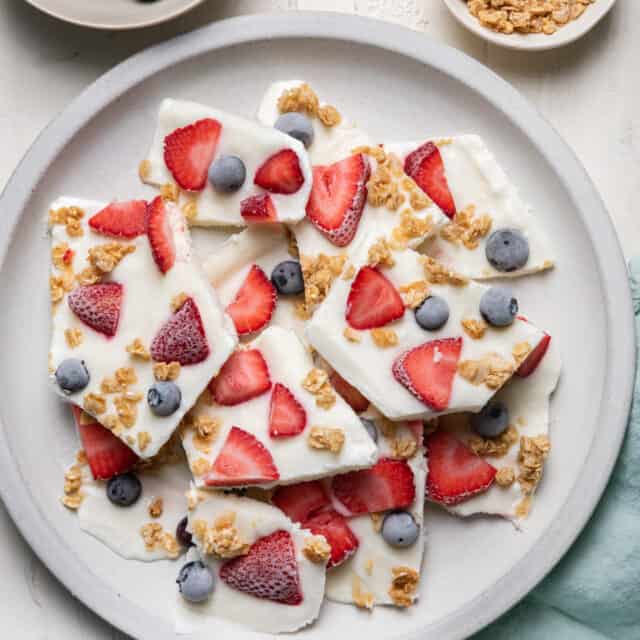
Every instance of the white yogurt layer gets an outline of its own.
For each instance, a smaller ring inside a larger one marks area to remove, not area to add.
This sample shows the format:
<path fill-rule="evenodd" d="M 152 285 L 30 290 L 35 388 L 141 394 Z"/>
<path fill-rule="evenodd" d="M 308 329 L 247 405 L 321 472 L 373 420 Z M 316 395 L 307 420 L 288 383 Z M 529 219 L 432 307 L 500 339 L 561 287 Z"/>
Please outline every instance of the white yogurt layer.
<path fill-rule="evenodd" d="M 265 193 L 264 189 L 254 184 L 254 174 L 270 156 L 284 149 L 291 149 L 297 154 L 304 181 L 299 190 L 292 194 L 270 194 L 279 222 L 295 222 L 303 217 L 312 182 L 308 156 L 302 144 L 293 138 L 271 127 L 265 127 L 253 121 L 206 106 L 191 102 L 168 99 L 164 99 L 160 106 L 157 125 L 152 144 L 147 156 L 148 170 L 143 176 L 144 181 L 151 185 L 160 186 L 175 181 L 164 160 L 164 138 L 175 130 L 205 118 L 216 119 L 222 126 L 215 157 L 230 155 L 238 156 L 246 166 L 246 180 L 240 189 L 232 193 L 222 194 L 215 191 L 208 181 L 201 192 L 181 192 L 180 205 L 195 201 L 196 213 L 189 223 L 199 226 L 244 226 L 245 222 L 240 213 L 240 202 L 246 198 Z"/>
<path fill-rule="evenodd" d="M 482 139 L 476 135 L 462 135 L 451 137 L 436 137 L 406 142 L 385 143 L 383 148 L 398 155 L 403 161 L 410 153 L 431 139 L 438 146 L 444 165 L 445 175 L 458 212 L 474 206 L 476 215 L 488 214 L 492 220 L 491 232 L 479 241 L 477 248 L 469 249 L 462 243 L 453 243 L 444 239 L 440 233 L 424 246 L 424 252 L 468 277 L 479 279 L 498 277 L 514 277 L 541 271 L 553 267 L 554 251 L 530 206 L 523 201 L 517 188 L 510 180 Z M 530 253 L 528 261 L 523 268 L 507 273 L 498 271 L 486 260 L 485 247 L 490 233 L 501 228 L 513 228 L 522 232 L 528 240 Z"/>
<path fill-rule="evenodd" d="M 117 368 L 133 367 L 138 382 L 128 385 L 127 391 L 143 396 L 136 404 L 137 416 L 134 426 L 116 430 L 116 434 L 141 457 L 151 458 L 169 438 L 185 414 L 194 404 L 209 380 L 216 374 L 235 347 L 237 338 L 233 324 L 222 308 L 213 289 L 202 271 L 191 255 L 188 230 L 177 207 L 165 203 L 169 214 L 176 247 L 176 262 L 166 274 L 162 274 L 154 261 L 147 236 L 142 235 L 132 240 L 116 240 L 121 243 L 135 246 L 135 251 L 125 256 L 112 272 L 103 276 L 102 282 L 119 282 L 124 288 L 117 333 L 110 338 L 84 324 L 67 305 L 67 295 L 53 308 L 50 363 L 53 372 L 64 359 L 73 358 L 84 360 L 90 375 L 90 383 L 82 391 L 69 395 L 61 394 L 52 373 L 50 377 L 52 387 L 66 400 L 80 406 L 88 393 L 103 395 L 106 400 L 106 411 L 97 415 L 88 407 L 84 408 L 103 424 L 108 416 L 114 416 L 118 411 L 113 401 L 120 397 L 120 393 L 103 394 L 100 383 L 107 378 L 113 378 Z M 153 415 L 146 401 L 148 388 L 154 383 L 153 361 L 132 357 L 125 348 L 136 339 L 140 339 L 147 350 L 156 334 L 172 315 L 171 300 L 182 292 L 193 299 L 199 311 L 210 350 L 209 356 L 201 363 L 181 367 L 176 383 L 180 387 L 182 398 L 180 408 L 167 418 Z M 73 271 L 77 274 L 90 265 L 87 259 L 89 248 L 117 241 L 112 238 L 93 232 L 87 221 L 106 204 L 66 197 L 55 201 L 51 206 L 53 210 L 67 206 L 77 206 L 85 212 L 82 220 L 83 236 L 69 237 L 63 224 L 51 226 L 52 248 L 65 242 L 74 252 Z M 65 338 L 66 329 L 82 331 L 82 343 L 75 347 L 70 347 Z M 52 265 L 52 276 L 65 273 Z M 148 433 L 149 439 L 137 435 L 144 432 Z"/>
<path fill-rule="evenodd" d="M 251 544 L 260 538 L 278 531 L 286 531 L 292 535 L 303 601 L 297 605 L 289 605 L 259 598 L 230 587 L 219 576 L 220 569 L 225 561 L 215 555 L 204 553 L 201 543 L 194 535 L 202 560 L 209 565 L 215 576 L 215 590 L 207 601 L 196 604 L 187 602 L 178 593 L 176 605 L 176 632 L 182 634 L 196 632 L 205 628 L 215 629 L 216 620 L 223 619 L 232 621 L 263 633 L 293 632 L 311 623 L 317 618 L 324 597 L 325 575 L 325 562 L 313 563 L 303 553 L 304 544 L 312 535 L 291 522 L 279 509 L 259 501 L 215 492 L 199 493 L 201 501 L 189 514 L 189 524 L 192 529 L 196 520 L 203 520 L 211 527 L 219 516 L 234 515 L 233 524 L 241 541 Z M 199 500 L 194 489 L 194 501 Z"/>
<path fill-rule="evenodd" d="M 357 416 L 343 399 L 336 393 L 335 403 L 328 410 L 316 405 L 316 396 L 303 388 L 302 382 L 314 366 L 310 353 L 292 331 L 271 326 L 250 344 L 250 348 L 259 350 L 267 364 L 272 385 L 279 383 L 287 387 L 306 412 L 307 423 L 303 432 L 295 436 L 271 438 L 269 434 L 269 418 L 271 390 L 255 398 L 234 406 L 223 406 L 209 403 L 208 392 L 204 394 L 192 412 L 193 417 L 203 416 L 218 419 L 221 425 L 216 437 L 211 444 L 203 448 L 194 429 L 186 429 L 183 434 L 183 444 L 192 470 L 200 465 L 199 460 L 205 460 L 209 468 L 219 454 L 232 427 L 237 427 L 255 436 L 269 451 L 279 474 L 278 484 L 291 484 L 372 466 L 377 460 L 377 450 Z M 344 434 L 344 443 L 338 454 L 324 449 L 312 448 L 309 443 L 309 435 L 313 427 L 340 428 Z M 198 475 L 195 479 L 197 486 L 204 486 L 203 475 Z M 272 482 L 261 486 L 271 486 L 277 483 Z"/>

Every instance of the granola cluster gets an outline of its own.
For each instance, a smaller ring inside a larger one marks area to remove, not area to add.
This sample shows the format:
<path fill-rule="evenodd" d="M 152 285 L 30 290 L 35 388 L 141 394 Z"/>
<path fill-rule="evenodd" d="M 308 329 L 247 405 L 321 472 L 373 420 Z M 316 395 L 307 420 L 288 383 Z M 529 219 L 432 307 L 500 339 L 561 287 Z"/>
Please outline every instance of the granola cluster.
<path fill-rule="evenodd" d="M 344 444 L 345 440 L 344 430 L 339 427 L 314 426 L 310 429 L 308 440 L 309 446 L 314 449 L 322 450 L 326 450 L 336 454 L 340 452 Z"/>
<path fill-rule="evenodd" d="M 469 439 L 469 446 L 476 455 L 483 456 L 488 456 L 501 457 L 507 454 L 512 445 L 518 441 L 518 431 L 513 425 L 509 425 L 507 429 L 497 436 L 493 437 L 485 437 L 475 434 Z"/>
<path fill-rule="evenodd" d="M 140 338 L 135 338 L 131 344 L 127 345 L 126 350 L 132 357 L 137 358 L 141 360 L 146 361 L 150 360 L 150 354 L 149 352 Z"/>
<path fill-rule="evenodd" d="M 495 478 L 496 484 L 501 487 L 507 487 L 513 484 L 515 480 L 515 473 L 512 467 L 501 467 L 497 472 Z"/>
<path fill-rule="evenodd" d="M 374 267 L 379 266 L 392 268 L 395 264 L 395 260 L 391 251 L 391 249 L 388 243 L 384 237 L 380 237 L 370 247 L 368 251 L 368 264 Z"/>
<path fill-rule="evenodd" d="M 518 460 L 520 472 L 518 476 L 518 481 L 522 490 L 526 495 L 530 495 L 534 491 L 542 476 L 544 462 L 548 455 L 551 447 L 548 437 L 544 435 L 540 435 L 535 437 L 522 436 L 520 442 L 520 448 Z"/>
<path fill-rule="evenodd" d="M 158 362 L 153 365 L 153 371 L 155 379 L 159 381 L 172 381 L 178 378 L 181 370 L 181 366 L 179 362 Z"/>
<path fill-rule="evenodd" d="M 64 481 L 64 494 L 61 499 L 62 503 L 68 508 L 74 510 L 78 509 L 84 497 L 84 495 L 81 489 L 82 483 L 82 469 L 80 464 L 74 464 L 65 472 Z"/>
<path fill-rule="evenodd" d="M 101 275 L 111 272 L 122 260 L 127 255 L 135 251 L 135 245 L 116 242 L 101 244 L 90 248 L 88 252 L 88 261 Z"/>
<path fill-rule="evenodd" d="M 80 207 L 73 206 L 49 210 L 49 223 L 51 226 L 56 225 L 64 225 L 67 233 L 70 237 L 79 237 L 83 235 L 83 229 L 80 220 L 84 217 L 85 213 Z"/>
<path fill-rule="evenodd" d="M 192 444 L 196 449 L 205 455 L 209 455 L 211 451 L 211 447 L 218 435 L 221 425 L 221 419 L 200 415 L 192 419 L 189 425 L 195 432 L 192 437 Z"/>
<path fill-rule="evenodd" d="M 399 287 L 399 292 L 406 307 L 413 309 L 418 308 L 429 294 L 430 286 L 425 280 L 418 280 Z"/>
<path fill-rule="evenodd" d="M 474 250 L 478 247 L 480 239 L 488 235 L 492 226 L 492 218 L 488 214 L 476 215 L 476 206 L 470 205 L 464 209 L 456 213 L 454 219 L 440 230 L 440 237 L 449 242 L 456 245 L 461 245 L 470 250 Z"/>
<path fill-rule="evenodd" d="M 330 105 L 320 105 L 318 97 L 314 91 L 306 82 L 296 87 L 284 91 L 279 98 L 277 105 L 280 113 L 295 112 L 303 112 L 312 117 L 318 118 L 322 124 L 329 128 L 338 125 L 341 121 L 341 117 L 336 108 Z"/>
<path fill-rule="evenodd" d="M 375 345 L 380 348 L 386 348 L 398 345 L 398 338 L 397 333 L 392 329 L 383 327 L 381 328 L 375 328 L 370 330 L 371 337 Z"/>
<path fill-rule="evenodd" d="M 355 330 L 350 327 L 346 327 L 343 331 L 343 336 L 350 342 L 358 343 L 361 342 L 361 336 L 359 332 Z"/>
<path fill-rule="evenodd" d="M 329 381 L 327 372 L 321 369 L 314 367 L 307 374 L 302 382 L 303 388 L 316 397 L 316 405 L 325 409 L 329 409 L 335 404 L 336 398 L 335 392 Z"/>
<path fill-rule="evenodd" d="M 515 369 L 513 364 L 505 360 L 496 354 L 491 353 L 478 360 L 464 360 L 459 362 L 457 370 L 460 375 L 472 384 L 478 386 L 484 383 L 489 389 L 496 390 L 503 386 L 513 373 Z"/>
<path fill-rule="evenodd" d="M 171 183 L 166 183 L 160 187 L 160 195 L 162 198 L 164 200 L 172 202 L 178 202 L 180 195 L 180 191 L 179 187 L 175 184 Z"/>
<path fill-rule="evenodd" d="M 333 282 L 341 273 L 347 257 L 343 255 L 337 256 L 328 256 L 322 253 L 314 258 L 302 255 L 300 260 L 302 269 L 305 286 L 305 310 L 309 313 L 325 299 Z"/>
<path fill-rule="evenodd" d="M 407 247 L 410 241 L 416 238 L 423 238 L 432 230 L 434 225 L 432 216 L 419 217 L 415 215 L 412 209 L 403 209 L 400 213 L 400 223 L 392 230 L 390 244 L 395 249 L 403 249 Z M 412 192 L 411 201 L 413 209 L 423 208 L 422 206 L 417 206 L 414 202 L 414 195 Z"/>
<path fill-rule="evenodd" d="M 303 548 L 303 553 L 311 562 L 320 564 L 321 563 L 326 563 L 331 554 L 331 546 L 328 544 L 323 536 L 310 536 L 305 540 L 305 544 Z"/>
<path fill-rule="evenodd" d="M 140 530 L 140 534 L 144 542 L 146 550 L 150 552 L 159 549 L 163 549 L 171 559 L 177 558 L 180 554 L 180 546 L 173 534 L 164 530 L 161 524 L 154 522 L 150 522 L 143 525 Z"/>
<path fill-rule="evenodd" d="M 413 602 L 413 598 L 419 582 L 419 575 L 417 571 L 407 566 L 392 567 L 392 581 L 388 593 L 394 603 L 400 607 L 409 607 Z"/>
<path fill-rule="evenodd" d="M 65 340 L 67 344 L 70 348 L 74 348 L 80 345 L 83 341 L 83 331 L 79 328 L 69 328 L 64 331 Z"/>
<path fill-rule="evenodd" d="M 449 269 L 433 258 L 426 256 L 421 256 L 421 259 L 427 281 L 433 284 L 449 284 L 455 286 L 465 286 L 469 283 L 467 278 Z"/>
<path fill-rule="evenodd" d="M 230 511 L 222 514 L 215 519 L 211 526 L 204 519 L 198 519 L 193 522 L 193 535 L 200 542 L 203 552 L 207 554 L 213 554 L 226 559 L 248 554 L 250 546 L 248 542 L 242 540 L 235 525 L 236 516 L 235 512 Z"/>
<path fill-rule="evenodd" d="M 473 339 L 481 339 L 484 335 L 488 327 L 486 323 L 482 319 L 470 318 L 466 317 L 461 320 L 461 324 L 465 333 Z"/>

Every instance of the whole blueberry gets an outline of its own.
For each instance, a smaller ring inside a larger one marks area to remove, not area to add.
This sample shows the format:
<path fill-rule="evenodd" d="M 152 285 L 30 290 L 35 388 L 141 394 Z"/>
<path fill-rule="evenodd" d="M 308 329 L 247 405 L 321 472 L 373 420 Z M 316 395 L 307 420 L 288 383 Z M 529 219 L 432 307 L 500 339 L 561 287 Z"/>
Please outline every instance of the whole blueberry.
<path fill-rule="evenodd" d="M 179 522 L 176 528 L 176 538 L 179 543 L 184 547 L 188 547 L 192 546 L 192 535 L 187 529 L 188 521 L 188 517 L 184 516 Z"/>
<path fill-rule="evenodd" d="M 142 486 L 138 476 L 134 473 L 130 472 L 114 476 L 108 480 L 106 491 L 108 499 L 115 505 L 124 507 L 133 505 L 139 498 L 142 492 Z"/>
<path fill-rule="evenodd" d="M 479 413 L 472 416 L 471 423 L 473 430 L 481 436 L 490 438 L 498 436 L 506 430 L 509 424 L 509 413 L 507 407 L 501 402 L 497 400 L 490 400 Z"/>
<path fill-rule="evenodd" d="M 404 511 L 391 511 L 385 516 L 382 526 L 382 535 L 384 539 L 390 546 L 397 547 L 408 547 L 414 544 L 418 538 L 420 529 L 411 513 Z"/>
<path fill-rule="evenodd" d="M 300 263 L 294 260 L 286 260 L 275 266 L 271 275 L 271 281 L 279 293 L 285 295 L 296 295 L 304 292 L 304 283 L 302 271 Z"/>
<path fill-rule="evenodd" d="M 423 330 L 433 331 L 439 329 L 445 325 L 449 317 L 449 306 L 445 299 L 437 295 L 433 295 L 428 297 L 422 302 L 420 306 L 415 309 L 415 317 L 418 324 Z"/>
<path fill-rule="evenodd" d="M 312 144 L 314 137 L 314 132 L 311 120 L 306 116 L 297 112 L 289 112 L 279 116 L 275 123 L 275 128 L 300 141 L 307 148 Z"/>
<path fill-rule="evenodd" d="M 209 180 L 215 190 L 224 193 L 231 193 L 237 191 L 244 184 L 246 177 L 246 168 L 244 163 L 239 157 L 231 155 L 224 155 L 216 159 L 209 168 Z"/>
<path fill-rule="evenodd" d="M 527 239 L 522 232 L 516 229 L 508 228 L 494 230 L 488 238 L 485 249 L 486 257 L 490 264 L 497 270 L 503 272 L 510 272 L 522 268 L 527 262 L 529 258 L 529 244 Z"/>
<path fill-rule="evenodd" d="M 363 425 L 367 431 L 372 440 L 377 444 L 378 440 L 378 433 L 377 428 L 374 421 L 366 418 L 360 418 Z"/>
<path fill-rule="evenodd" d="M 202 602 L 208 599 L 214 589 L 214 579 L 213 574 L 209 568 L 201 561 L 197 560 L 185 564 L 181 569 L 176 580 L 180 593 L 185 600 L 196 603 Z"/>
<path fill-rule="evenodd" d="M 147 402 L 152 412 L 159 417 L 166 417 L 172 415 L 179 407 L 181 403 L 181 392 L 179 387 L 172 381 L 156 381 L 149 389 L 147 393 Z"/>
<path fill-rule="evenodd" d="M 55 372 L 56 381 L 61 390 L 66 394 L 74 393 L 82 390 L 88 385 L 90 378 L 88 370 L 83 360 L 73 358 L 69 358 L 62 361 Z"/>
<path fill-rule="evenodd" d="M 505 327 L 511 325 L 518 311 L 518 303 L 516 299 L 509 288 L 500 286 L 493 286 L 486 291 L 482 296 L 480 302 L 480 312 L 484 319 L 491 325 L 497 327 Z"/>

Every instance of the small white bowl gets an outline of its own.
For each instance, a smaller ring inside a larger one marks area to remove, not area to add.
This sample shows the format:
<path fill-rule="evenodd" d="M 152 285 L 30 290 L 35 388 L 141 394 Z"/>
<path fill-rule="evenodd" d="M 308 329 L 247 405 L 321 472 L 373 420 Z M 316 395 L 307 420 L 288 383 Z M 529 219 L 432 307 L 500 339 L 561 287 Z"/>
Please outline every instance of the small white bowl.
<path fill-rule="evenodd" d="M 520 50 L 547 50 L 566 45 L 576 40 L 591 30 L 608 12 L 617 0 L 596 0 L 579 18 L 560 28 L 553 35 L 537 34 L 521 34 L 515 33 L 508 35 L 496 32 L 481 25 L 477 18 L 470 14 L 465 0 L 443 0 L 450 12 L 465 28 L 491 43 L 508 48 Z"/>

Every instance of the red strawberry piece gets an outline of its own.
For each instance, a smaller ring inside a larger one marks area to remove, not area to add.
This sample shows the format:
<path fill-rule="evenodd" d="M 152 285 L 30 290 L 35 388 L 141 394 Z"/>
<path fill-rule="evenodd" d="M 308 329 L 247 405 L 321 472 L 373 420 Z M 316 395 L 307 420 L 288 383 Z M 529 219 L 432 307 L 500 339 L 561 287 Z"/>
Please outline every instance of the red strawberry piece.
<path fill-rule="evenodd" d="M 72 263 L 75 253 L 72 249 L 68 248 L 64 252 L 62 260 L 65 265 L 70 266 Z"/>
<path fill-rule="evenodd" d="M 520 377 L 528 377 L 535 371 L 547 352 L 551 342 L 551 336 L 545 333 L 545 334 L 534 350 L 529 354 L 516 371 L 515 374 Z"/>
<path fill-rule="evenodd" d="M 314 166 L 313 171 L 313 185 L 306 209 L 306 216 L 334 245 L 341 247 L 348 245 L 353 239 L 356 233 L 367 195 L 366 185 L 370 175 L 370 168 L 367 159 L 361 154 L 357 154 L 328 166 Z"/>
<path fill-rule="evenodd" d="M 303 599 L 294 544 L 290 533 L 280 530 L 257 540 L 251 547 L 247 555 L 237 557 L 224 563 L 219 572 L 220 579 L 230 587 L 259 598 L 289 605 L 299 605 Z"/>
<path fill-rule="evenodd" d="M 158 362 L 168 362 L 177 361 L 183 366 L 200 363 L 209 356 L 210 351 L 199 310 L 193 298 L 187 298 L 180 308 L 165 322 L 152 341 L 150 351 L 152 359 Z"/>
<path fill-rule="evenodd" d="M 346 311 L 346 319 L 349 325 L 355 329 L 364 330 L 383 326 L 403 316 L 405 309 L 403 301 L 395 287 L 381 271 L 374 267 L 366 266 L 361 268 L 352 283 L 347 300 Z"/>
<path fill-rule="evenodd" d="M 457 370 L 457 365 L 462 347 L 462 338 L 448 338 L 430 341 L 403 353 L 393 363 L 392 370 L 394 377 L 415 396 L 435 411 L 443 411 L 448 407 L 453 383 Z"/>
<path fill-rule="evenodd" d="M 404 163 L 404 170 L 431 199 L 436 203 L 449 218 L 454 218 L 456 211 L 454 200 L 449 188 L 441 155 L 437 146 L 431 142 L 427 142 L 407 156 Z"/>
<path fill-rule="evenodd" d="M 240 206 L 240 211 L 242 216 L 247 223 L 265 223 L 277 221 L 277 213 L 272 200 L 268 193 L 260 195 L 252 196 L 241 201 Z"/>
<path fill-rule="evenodd" d="M 115 475 L 128 471 L 138 462 L 138 456 L 110 431 L 101 425 L 93 418 L 78 407 L 74 405 L 72 409 L 79 433 L 83 448 L 85 452 L 93 475 L 95 479 L 108 479 Z"/>
<path fill-rule="evenodd" d="M 256 171 L 254 179 L 254 183 L 272 193 L 281 194 L 292 194 L 298 191 L 304 182 L 304 178 L 300 167 L 298 155 L 291 149 L 284 149 L 269 157 Z"/>
<path fill-rule="evenodd" d="M 209 168 L 213 160 L 217 147 L 222 126 L 216 119 L 206 118 L 175 130 L 164 138 L 164 156 L 165 164 L 180 187 L 192 191 L 199 191 L 205 188 Z"/>
<path fill-rule="evenodd" d="M 121 284 L 114 282 L 78 286 L 68 294 L 67 299 L 69 307 L 82 322 L 96 331 L 110 337 L 114 336 L 117 330 L 122 302 L 123 288 Z"/>
<path fill-rule="evenodd" d="M 422 420 L 413 420 L 407 422 L 406 425 L 411 432 L 415 440 L 418 444 L 418 446 L 421 446 L 423 442 L 424 432 L 424 424 Z"/>
<path fill-rule="evenodd" d="M 259 266 L 254 264 L 251 268 L 245 280 L 241 286 L 232 302 L 227 306 L 226 310 L 233 320 L 238 334 L 243 335 L 258 331 L 267 325 L 271 318 L 275 309 L 277 300 L 277 292 L 270 280 Z"/>
<path fill-rule="evenodd" d="M 332 486 L 335 497 L 354 515 L 407 507 L 415 500 L 415 490 L 413 472 L 405 460 L 396 460 L 388 458 L 381 458 L 373 468 L 338 475 L 333 478 Z"/>
<path fill-rule="evenodd" d="M 233 426 L 221 450 L 211 468 L 204 477 L 205 485 L 210 486 L 238 486 L 262 484 L 279 479 L 279 474 L 269 451 L 255 436 L 240 428 Z"/>
<path fill-rule="evenodd" d="M 158 267 L 162 273 L 166 273 L 175 263 L 175 248 L 172 230 L 169 223 L 169 219 L 165 204 L 162 198 L 159 196 L 150 202 L 147 208 L 145 216 L 145 227 L 148 237 L 153 257 Z"/>
<path fill-rule="evenodd" d="M 438 430 L 426 436 L 425 440 L 428 462 L 428 473 L 426 485 L 427 496 L 430 500 L 449 505 L 455 505 L 476 494 L 485 491 L 491 486 L 497 471 L 494 467 L 478 456 L 451 433 L 443 430 Z"/>
<path fill-rule="evenodd" d="M 300 523 L 305 522 L 312 516 L 329 506 L 330 502 L 320 481 L 309 481 L 291 485 L 278 487 L 272 497 L 272 502 L 294 522 Z"/>
<path fill-rule="evenodd" d="M 361 394 L 359 390 L 354 387 L 337 373 L 334 371 L 330 376 L 330 381 L 336 391 L 356 413 L 360 413 L 366 410 L 370 404 L 367 398 Z"/>
<path fill-rule="evenodd" d="M 285 437 L 298 435 L 305 429 L 307 422 L 307 417 L 305 409 L 299 402 L 288 388 L 280 383 L 276 383 L 273 388 L 270 405 L 269 428 L 269 435 L 273 438 Z"/>
<path fill-rule="evenodd" d="M 331 547 L 331 555 L 328 563 L 327 568 L 338 566 L 355 553 L 359 546 L 359 541 L 349 526 L 347 520 L 333 509 L 319 513 L 312 517 L 302 524 L 302 528 L 309 529 L 314 535 L 323 535 L 328 543 Z"/>
<path fill-rule="evenodd" d="M 209 388 L 216 403 L 226 406 L 232 406 L 245 402 L 266 392 L 272 387 L 267 364 L 259 350 L 255 349 L 235 351 L 225 363 L 218 374 L 209 384 Z"/>
<path fill-rule="evenodd" d="M 147 202 L 143 200 L 133 200 L 124 202 L 112 202 L 89 219 L 89 226 L 95 231 L 103 235 L 120 238 L 132 239 L 145 233 L 145 215 L 147 206 Z"/>

